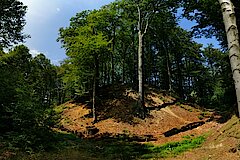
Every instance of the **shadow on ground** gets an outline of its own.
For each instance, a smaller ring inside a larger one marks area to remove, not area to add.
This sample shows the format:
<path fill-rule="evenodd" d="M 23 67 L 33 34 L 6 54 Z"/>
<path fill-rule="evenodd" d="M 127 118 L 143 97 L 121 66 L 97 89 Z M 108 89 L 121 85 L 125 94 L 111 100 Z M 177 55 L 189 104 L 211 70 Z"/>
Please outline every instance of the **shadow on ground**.
<path fill-rule="evenodd" d="M 120 122 L 132 124 L 136 124 L 133 118 L 142 118 L 143 113 L 142 109 L 138 107 L 138 95 L 137 91 L 133 89 L 130 85 L 115 84 L 114 87 L 110 85 L 99 89 L 98 95 L 96 99 L 96 111 L 98 119 L 97 122 L 111 118 L 115 119 L 118 122 Z M 145 96 L 146 114 L 145 118 L 150 116 L 149 112 L 152 110 L 159 110 L 162 108 L 175 104 L 178 101 L 173 97 L 169 96 L 168 92 L 164 91 L 160 91 L 153 88 L 149 88 L 148 86 L 145 86 Z M 86 106 L 87 110 L 92 108 L 92 103 L 90 100 Z M 93 113 L 90 113 L 84 117 L 87 118 L 91 118 Z M 78 101 L 82 104 L 82 99 Z M 84 101 L 87 97 L 83 97 Z"/>
<path fill-rule="evenodd" d="M 235 108 L 238 108 L 235 106 L 229 106 L 229 108 L 216 107 L 212 108 L 204 107 L 200 107 L 199 105 L 192 103 L 186 102 L 182 102 L 182 104 L 190 106 L 196 109 L 200 109 L 203 113 L 208 112 L 212 112 L 213 114 L 211 118 L 211 121 L 215 121 L 219 123 L 224 123 L 228 121 L 233 115 L 236 115 L 237 117 L 238 114 Z"/>
<path fill-rule="evenodd" d="M 92 138 L 80 138 L 73 134 L 61 133 L 56 133 L 55 138 L 57 139 L 57 143 L 52 145 L 56 146 L 52 150 L 36 153 L 31 155 L 23 154 L 17 154 L 17 156 L 13 157 L 12 160 L 22 160 L 26 159 L 39 160 L 67 160 L 65 159 L 74 160 L 87 160 L 91 159 L 96 160 L 125 160 L 138 159 L 143 155 L 149 153 L 148 145 L 138 143 L 134 142 L 129 142 L 130 137 L 127 135 L 116 136 L 108 135 L 102 135 L 102 137 Z"/>
<path fill-rule="evenodd" d="M 139 109 L 137 101 L 137 91 L 133 89 L 130 85 L 115 84 L 114 87 L 111 85 L 100 88 L 96 100 L 96 106 L 97 122 L 112 118 L 116 120 L 116 122 L 120 122 L 127 123 L 132 125 L 139 124 L 135 120 L 135 118 L 143 118 L 143 110 Z M 212 109 L 204 108 L 206 107 L 201 107 L 193 103 L 189 103 L 182 100 L 178 98 L 173 97 L 169 92 L 165 91 L 160 91 L 153 87 L 145 86 L 145 96 L 146 114 L 145 118 L 151 118 L 150 112 L 154 110 L 159 110 L 168 106 L 177 105 L 181 106 L 181 104 L 190 106 L 196 109 L 199 109 L 203 114 L 203 118 L 205 117 L 204 112 L 213 112 L 215 116 L 210 119 L 220 123 L 224 123 L 227 121 L 235 114 L 233 110 L 229 109 L 222 109 L 221 107 Z M 78 101 L 86 103 L 87 99 L 92 99 L 89 97 L 83 97 Z M 92 109 L 92 102 L 88 100 L 86 107 L 88 109 Z M 92 118 L 92 112 L 84 116 L 84 118 Z"/>

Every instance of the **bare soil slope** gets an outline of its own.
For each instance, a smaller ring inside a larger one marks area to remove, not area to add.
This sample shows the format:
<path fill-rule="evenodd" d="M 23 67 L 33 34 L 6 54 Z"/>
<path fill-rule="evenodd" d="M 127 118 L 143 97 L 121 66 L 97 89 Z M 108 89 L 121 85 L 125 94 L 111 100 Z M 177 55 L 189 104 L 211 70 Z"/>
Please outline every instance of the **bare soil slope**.
<path fill-rule="evenodd" d="M 239 156 L 239 121 L 236 117 L 225 123 L 219 123 L 220 116 L 214 112 L 189 105 L 177 102 L 176 99 L 170 96 L 165 92 L 160 92 L 152 88 L 147 88 L 145 96 L 146 100 L 145 104 L 147 108 L 148 112 L 147 118 L 143 119 L 138 118 L 136 114 L 136 103 L 137 93 L 128 87 L 120 85 L 113 90 L 109 87 L 104 89 L 100 94 L 97 107 L 98 122 L 93 124 L 93 120 L 91 117 L 91 105 L 82 103 L 68 102 L 58 107 L 64 108 L 62 112 L 61 129 L 65 131 L 71 132 L 76 134 L 80 137 L 89 138 L 116 137 L 116 136 L 127 135 L 133 138 L 128 141 L 137 141 L 140 143 L 150 142 L 154 144 L 161 144 L 172 141 L 177 141 L 182 140 L 184 136 L 197 136 L 209 133 L 209 137 L 203 147 L 183 154 L 172 159 L 222 159 L 231 160 L 240 159 Z"/>
<path fill-rule="evenodd" d="M 201 160 L 239 160 L 240 158 L 240 123 L 239 119 L 235 116 L 233 116 L 229 121 L 221 125 L 219 125 L 213 130 L 212 131 L 207 140 L 203 145 L 202 147 L 185 153 L 177 157 L 171 158 L 168 159 L 184 160 L 188 159 Z"/>
<path fill-rule="evenodd" d="M 61 107 L 65 108 L 62 113 L 61 128 L 78 134 L 87 137 L 92 135 L 87 133 L 88 126 L 95 127 L 100 131 L 93 136 L 97 136 L 107 133 L 112 135 L 123 134 L 131 134 L 140 136 L 151 135 L 156 139 L 153 143 L 164 143 L 168 141 L 181 139 L 182 136 L 191 134 L 194 135 L 199 135 L 205 133 L 211 128 L 213 128 L 219 125 L 217 122 L 212 121 L 206 122 L 215 116 L 215 112 L 205 111 L 192 107 L 192 106 L 176 103 L 176 99 L 168 95 L 164 92 L 160 92 L 152 88 L 146 89 L 146 105 L 148 112 L 147 118 L 143 119 L 138 118 L 135 113 L 137 107 L 136 103 L 137 93 L 125 86 L 118 86 L 113 90 L 110 88 L 105 88 L 101 93 L 99 102 L 97 108 L 98 122 L 93 125 L 93 120 L 91 117 L 91 106 L 87 105 L 87 104 L 70 102 L 63 104 Z M 172 133 L 172 136 L 167 136 L 163 134 L 174 128 L 180 129 L 183 126 L 194 123 L 198 123 L 199 122 L 204 122 L 204 123 L 192 128 L 191 127 L 184 132 L 177 134 Z"/>

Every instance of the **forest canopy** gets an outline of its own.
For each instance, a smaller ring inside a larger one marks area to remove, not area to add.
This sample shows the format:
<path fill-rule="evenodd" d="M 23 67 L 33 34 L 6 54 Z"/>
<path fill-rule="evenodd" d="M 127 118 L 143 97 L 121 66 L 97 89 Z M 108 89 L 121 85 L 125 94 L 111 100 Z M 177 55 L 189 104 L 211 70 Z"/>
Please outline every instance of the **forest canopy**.
<path fill-rule="evenodd" d="M 195 42 L 191 33 L 179 27 L 179 21 L 176 15 L 176 9 L 181 6 L 181 3 L 166 1 L 160 1 L 156 2 L 150 0 L 137 3 L 133 1 L 116 1 L 97 10 L 80 12 L 70 20 L 70 26 L 59 30 L 59 40 L 64 48 L 69 58 L 63 64 L 67 71 L 63 78 L 70 88 L 68 90 L 80 95 L 93 90 L 94 76 L 96 80 L 96 86 L 99 87 L 116 83 L 131 83 L 136 89 L 138 86 L 138 62 L 139 38 L 138 34 L 139 28 L 139 19 L 143 29 L 142 33 L 146 30 L 143 40 L 142 49 L 144 59 L 143 70 L 143 83 L 149 85 L 154 86 L 160 89 L 176 93 L 178 97 L 184 100 L 189 100 L 202 105 L 210 107 L 219 106 L 224 107 L 235 104 L 234 89 L 228 57 L 227 53 L 214 48 L 211 44 L 204 49 L 202 45 Z M 184 15 L 190 14 L 190 2 L 185 2 Z"/>

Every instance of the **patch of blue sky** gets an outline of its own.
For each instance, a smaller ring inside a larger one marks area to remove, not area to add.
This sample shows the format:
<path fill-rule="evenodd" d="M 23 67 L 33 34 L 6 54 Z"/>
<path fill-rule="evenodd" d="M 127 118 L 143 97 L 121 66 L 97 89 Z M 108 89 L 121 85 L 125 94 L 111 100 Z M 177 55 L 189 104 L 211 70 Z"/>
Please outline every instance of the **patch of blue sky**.
<path fill-rule="evenodd" d="M 65 52 L 60 43 L 56 41 L 58 35 L 58 31 L 60 27 L 65 27 L 69 25 L 70 18 L 76 15 L 76 13 L 80 12 L 84 10 L 88 10 L 97 9 L 104 5 L 108 4 L 114 0 L 70 0 L 72 1 L 64 0 L 23 0 L 19 0 L 28 6 L 26 17 L 26 21 L 27 23 L 24 30 L 25 34 L 30 34 L 31 38 L 26 40 L 26 44 L 32 52 L 33 50 L 36 55 L 36 52 L 43 53 L 50 59 L 53 64 L 59 64 L 59 62 L 66 58 Z"/>
<path fill-rule="evenodd" d="M 198 24 L 194 21 L 190 21 L 185 18 L 184 18 L 181 16 L 182 12 L 182 8 L 178 9 L 178 11 L 177 16 L 180 17 L 181 17 L 179 21 L 179 26 L 188 31 L 191 31 L 193 26 L 197 25 Z M 199 38 L 194 38 L 192 39 L 198 43 L 203 44 L 203 47 L 206 47 L 211 44 L 216 48 L 220 48 L 219 42 L 217 41 L 216 37 L 213 36 L 212 38 L 207 38 L 203 37 Z"/>

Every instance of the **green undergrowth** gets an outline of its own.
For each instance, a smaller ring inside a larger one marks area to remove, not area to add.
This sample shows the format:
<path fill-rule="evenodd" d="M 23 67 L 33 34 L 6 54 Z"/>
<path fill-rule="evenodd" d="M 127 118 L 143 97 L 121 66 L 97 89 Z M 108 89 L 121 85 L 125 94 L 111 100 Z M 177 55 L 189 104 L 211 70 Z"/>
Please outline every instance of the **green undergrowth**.
<path fill-rule="evenodd" d="M 188 138 L 184 140 L 179 142 L 170 142 L 160 146 L 149 146 L 148 149 L 150 153 L 145 154 L 141 157 L 142 159 L 159 158 L 173 157 L 180 154 L 184 152 L 195 148 L 200 147 L 205 140 L 206 139 L 204 136 L 200 136 L 195 138 L 185 137 Z"/>
<path fill-rule="evenodd" d="M 128 142 L 127 140 L 114 138 L 90 139 L 81 139 L 72 134 L 60 133 L 56 135 L 59 141 L 53 145 L 55 145 L 55 149 L 40 151 L 42 152 L 32 153 L 30 154 L 21 152 L 17 153 L 18 154 L 10 159 L 17 160 L 53 160 L 58 159 L 62 160 L 67 159 L 75 160 L 79 159 L 83 160 L 87 159 L 100 160 L 111 160 L 120 159 L 124 160 L 139 159 L 146 159 L 159 158 L 172 157 L 177 155 L 185 151 L 195 148 L 199 147 L 205 140 L 204 136 L 194 138 L 191 136 L 184 137 L 185 140 L 178 142 L 172 142 L 159 146 L 155 146 L 150 143 L 146 144 L 142 144 L 135 142 Z"/>
<path fill-rule="evenodd" d="M 69 107 L 64 104 L 61 104 L 61 105 L 54 107 L 54 111 L 58 114 L 60 114 L 65 110 L 63 109 L 67 109 Z"/>

